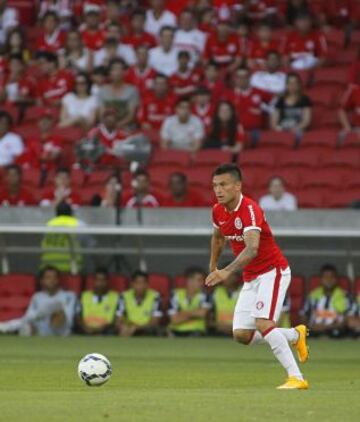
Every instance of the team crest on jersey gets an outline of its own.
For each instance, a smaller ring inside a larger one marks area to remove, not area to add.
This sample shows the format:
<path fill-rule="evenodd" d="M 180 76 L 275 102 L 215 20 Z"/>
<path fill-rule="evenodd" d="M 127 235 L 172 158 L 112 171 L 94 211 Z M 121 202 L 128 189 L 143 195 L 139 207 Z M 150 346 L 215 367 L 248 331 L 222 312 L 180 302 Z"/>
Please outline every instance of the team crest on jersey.
<path fill-rule="evenodd" d="M 259 300 L 256 304 L 256 309 L 259 310 L 263 309 L 264 305 L 264 302 L 260 301 Z"/>
<path fill-rule="evenodd" d="M 238 217 L 236 217 L 234 223 L 235 227 L 240 230 L 243 227 L 241 219 Z"/>

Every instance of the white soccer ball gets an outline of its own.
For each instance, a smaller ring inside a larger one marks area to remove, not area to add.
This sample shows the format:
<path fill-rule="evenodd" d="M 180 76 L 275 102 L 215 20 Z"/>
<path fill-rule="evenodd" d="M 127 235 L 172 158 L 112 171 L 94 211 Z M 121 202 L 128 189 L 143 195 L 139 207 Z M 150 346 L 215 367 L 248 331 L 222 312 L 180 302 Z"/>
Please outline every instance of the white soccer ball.
<path fill-rule="evenodd" d="M 78 374 L 81 380 L 89 386 L 98 386 L 102 385 L 107 382 L 110 378 L 112 374 L 112 367 L 110 361 L 103 355 L 96 353 L 92 353 L 87 355 L 81 359 L 78 365 Z"/>

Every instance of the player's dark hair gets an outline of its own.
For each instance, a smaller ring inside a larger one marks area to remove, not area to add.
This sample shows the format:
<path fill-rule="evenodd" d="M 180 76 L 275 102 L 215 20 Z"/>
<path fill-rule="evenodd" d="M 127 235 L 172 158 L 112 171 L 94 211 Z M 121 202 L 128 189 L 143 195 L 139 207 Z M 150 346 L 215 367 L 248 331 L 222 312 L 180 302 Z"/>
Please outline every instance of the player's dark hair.
<path fill-rule="evenodd" d="M 242 174 L 240 169 L 236 164 L 232 163 L 227 163 L 219 166 L 215 169 L 212 175 L 213 177 L 218 175 L 229 174 L 233 176 L 236 180 L 241 181 L 242 181 Z"/>
<path fill-rule="evenodd" d="M 324 272 L 330 271 L 328 272 L 332 272 L 337 275 L 338 273 L 337 268 L 332 264 L 328 264 L 330 263 L 326 264 L 325 264 L 321 267 L 320 272 L 321 276 Z"/>
<path fill-rule="evenodd" d="M 203 276 L 207 275 L 203 268 L 195 266 L 193 266 L 188 268 L 187 268 L 184 273 L 185 278 L 189 278 L 192 277 L 197 274 L 201 274 Z"/>
<path fill-rule="evenodd" d="M 107 268 L 103 266 L 98 266 L 95 270 L 94 274 L 99 274 L 103 275 L 107 278 L 109 278 L 109 272 Z"/>
<path fill-rule="evenodd" d="M 55 210 L 56 216 L 71 216 L 73 215 L 73 211 L 71 205 L 66 202 L 67 201 L 62 201 L 56 206 Z"/>
<path fill-rule="evenodd" d="M 132 274 L 131 279 L 131 281 L 134 281 L 136 278 L 141 277 L 145 278 L 148 283 L 149 275 L 147 272 L 139 270 L 137 270 Z"/>

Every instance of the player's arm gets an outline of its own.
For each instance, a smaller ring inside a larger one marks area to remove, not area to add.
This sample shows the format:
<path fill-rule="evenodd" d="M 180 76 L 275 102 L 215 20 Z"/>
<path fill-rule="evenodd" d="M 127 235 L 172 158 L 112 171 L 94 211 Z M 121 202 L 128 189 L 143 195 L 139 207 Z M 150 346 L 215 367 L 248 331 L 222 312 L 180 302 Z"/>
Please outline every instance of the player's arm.
<path fill-rule="evenodd" d="M 260 242 L 260 231 L 256 229 L 252 229 L 245 232 L 244 235 L 245 249 L 227 266 L 221 270 L 216 270 L 209 274 L 204 283 L 208 286 L 213 286 L 228 278 L 230 274 L 235 273 L 241 270 L 245 267 L 257 256 Z"/>
<path fill-rule="evenodd" d="M 211 239 L 211 250 L 209 267 L 210 271 L 211 272 L 215 271 L 217 267 L 217 263 L 225 245 L 225 241 L 226 241 L 225 237 L 223 236 L 218 228 L 214 227 L 213 233 Z"/>

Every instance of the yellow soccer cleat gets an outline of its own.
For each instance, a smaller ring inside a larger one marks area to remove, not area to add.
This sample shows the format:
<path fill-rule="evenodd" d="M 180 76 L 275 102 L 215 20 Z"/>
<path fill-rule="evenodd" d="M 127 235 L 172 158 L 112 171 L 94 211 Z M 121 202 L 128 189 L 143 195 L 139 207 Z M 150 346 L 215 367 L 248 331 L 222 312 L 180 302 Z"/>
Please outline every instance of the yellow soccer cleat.
<path fill-rule="evenodd" d="M 298 359 L 300 363 L 304 363 L 308 360 L 309 354 L 309 350 L 307 344 L 308 328 L 304 325 L 299 325 L 295 327 L 295 328 L 299 335 L 297 342 L 293 344 L 297 351 Z"/>
<path fill-rule="evenodd" d="M 281 385 L 277 387 L 277 389 L 282 390 L 296 390 L 294 389 L 301 390 L 305 390 L 309 388 L 309 384 L 306 380 L 302 380 L 295 377 L 289 377 L 284 384 Z"/>

